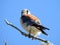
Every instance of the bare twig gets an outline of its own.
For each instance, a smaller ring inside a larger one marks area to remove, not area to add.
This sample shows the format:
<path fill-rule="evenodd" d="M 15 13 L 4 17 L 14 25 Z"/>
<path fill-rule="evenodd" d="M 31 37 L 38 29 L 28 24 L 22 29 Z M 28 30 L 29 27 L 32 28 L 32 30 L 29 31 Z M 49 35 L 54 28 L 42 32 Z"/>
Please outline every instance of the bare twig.
<path fill-rule="evenodd" d="M 28 37 L 29 38 L 34 38 L 34 39 L 47 43 L 49 41 L 36 37 L 35 37 L 31 35 L 30 36 L 30 37 L 29 36 L 29 35 L 24 32 L 23 32 L 18 28 L 11 23 L 7 20 L 5 20 L 6 24 L 14 28 L 18 31 L 23 35 Z"/>
<path fill-rule="evenodd" d="M 53 45 L 53 43 L 49 41 L 48 42 L 48 43 L 41 42 L 41 44 L 39 45 Z"/>

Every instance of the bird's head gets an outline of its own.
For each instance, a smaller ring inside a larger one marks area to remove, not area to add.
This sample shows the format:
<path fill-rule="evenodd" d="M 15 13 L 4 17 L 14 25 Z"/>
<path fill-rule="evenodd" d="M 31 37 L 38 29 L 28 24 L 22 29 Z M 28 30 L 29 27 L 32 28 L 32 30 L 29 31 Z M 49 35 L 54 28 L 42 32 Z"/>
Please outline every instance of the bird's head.
<path fill-rule="evenodd" d="M 26 14 L 30 14 L 30 11 L 27 9 L 23 9 L 21 12 L 22 15 Z"/>

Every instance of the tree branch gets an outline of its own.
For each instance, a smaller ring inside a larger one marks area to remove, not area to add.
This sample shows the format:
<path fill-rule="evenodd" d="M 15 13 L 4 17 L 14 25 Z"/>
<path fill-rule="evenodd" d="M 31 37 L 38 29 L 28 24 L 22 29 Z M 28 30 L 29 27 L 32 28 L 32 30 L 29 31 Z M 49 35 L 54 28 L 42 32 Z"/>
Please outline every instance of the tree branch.
<path fill-rule="evenodd" d="M 35 38 L 33 39 L 41 41 L 47 43 L 48 43 L 48 41 L 37 37 L 35 37 L 31 35 L 30 36 L 30 37 L 29 36 L 29 35 L 24 32 L 22 32 L 19 28 L 15 26 L 7 20 L 5 20 L 6 24 L 14 28 L 18 31 L 23 35 L 29 38 L 30 38 Z"/>

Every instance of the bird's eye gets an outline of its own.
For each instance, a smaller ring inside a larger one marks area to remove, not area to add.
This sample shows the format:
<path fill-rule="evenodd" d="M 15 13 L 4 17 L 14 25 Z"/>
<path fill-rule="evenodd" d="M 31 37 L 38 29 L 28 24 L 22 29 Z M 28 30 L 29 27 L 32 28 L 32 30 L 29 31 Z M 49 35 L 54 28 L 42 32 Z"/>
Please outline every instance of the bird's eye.
<path fill-rule="evenodd" d="M 27 12 L 28 14 L 28 9 Z"/>

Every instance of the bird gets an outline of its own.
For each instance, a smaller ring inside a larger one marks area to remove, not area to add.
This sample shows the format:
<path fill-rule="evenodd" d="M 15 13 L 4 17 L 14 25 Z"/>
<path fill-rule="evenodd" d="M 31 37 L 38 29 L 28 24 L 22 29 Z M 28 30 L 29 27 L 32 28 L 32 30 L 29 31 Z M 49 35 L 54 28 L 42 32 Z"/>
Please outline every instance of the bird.
<path fill-rule="evenodd" d="M 23 27 L 24 30 L 26 30 L 30 38 L 30 35 L 34 36 L 35 37 L 36 37 L 42 33 L 43 34 L 47 36 L 49 35 L 43 30 L 48 30 L 50 29 L 46 27 L 41 24 L 41 22 L 37 17 L 30 13 L 30 10 L 26 9 L 22 9 L 21 12 L 20 22 L 22 27 Z"/>

